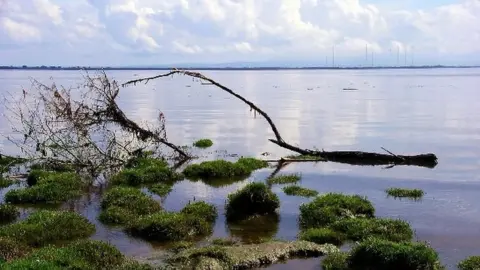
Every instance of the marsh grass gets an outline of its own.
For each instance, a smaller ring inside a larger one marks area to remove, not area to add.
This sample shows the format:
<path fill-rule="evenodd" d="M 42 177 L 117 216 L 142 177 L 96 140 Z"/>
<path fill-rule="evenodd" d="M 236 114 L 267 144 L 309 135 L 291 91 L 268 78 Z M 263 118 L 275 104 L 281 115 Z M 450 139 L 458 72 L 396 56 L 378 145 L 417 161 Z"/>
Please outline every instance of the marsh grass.
<path fill-rule="evenodd" d="M 24 258 L 7 263 L 1 268 L 7 270 L 34 269 L 40 269 L 44 270 L 51 269 L 76 269 L 80 270 L 111 269 L 137 270 L 144 269 L 153 269 L 150 267 L 133 261 L 126 258 L 113 246 L 102 241 L 88 240 L 78 240 L 64 247 L 59 248 L 53 247 L 47 247 L 36 250 Z"/>
<path fill-rule="evenodd" d="M 81 178 L 78 174 L 67 172 L 56 173 L 50 172 L 34 171 L 35 181 L 31 180 L 33 184 L 29 187 L 22 189 L 9 190 L 5 195 L 5 201 L 10 203 L 19 204 L 43 203 L 46 204 L 57 204 L 77 198 L 82 195 L 83 191 L 86 187 L 86 183 Z"/>
<path fill-rule="evenodd" d="M 266 215 L 275 213 L 277 208 L 281 205 L 278 196 L 270 190 L 266 184 L 257 182 L 254 182 L 247 185 L 243 188 L 235 192 L 228 195 L 226 206 L 226 217 L 228 222 L 243 220 L 256 215 Z"/>
<path fill-rule="evenodd" d="M 176 172 L 171 168 L 169 167 L 167 162 L 160 159 L 142 157 L 129 160 L 125 168 L 119 172 L 110 179 L 110 184 L 115 185 L 132 186 L 136 187 L 149 184 L 162 183 L 172 185 L 183 178 L 183 175 Z"/>
<path fill-rule="evenodd" d="M 142 216 L 127 225 L 126 231 L 133 236 L 140 237 L 146 240 L 153 241 L 163 242 L 185 240 L 189 240 L 199 236 L 205 236 L 212 233 L 212 224 L 208 222 L 203 218 L 195 215 L 189 215 L 181 213 L 167 212 L 159 212 L 150 215 Z"/>
<path fill-rule="evenodd" d="M 424 191 L 419 189 L 414 189 L 396 188 L 390 188 L 386 190 L 386 192 L 388 195 L 389 196 L 397 198 L 404 198 L 417 199 L 421 199 L 424 195 Z"/>
<path fill-rule="evenodd" d="M 18 209 L 14 205 L 8 204 L 0 204 L 0 225 L 8 223 L 15 221 L 18 217 L 20 213 Z"/>
<path fill-rule="evenodd" d="M 211 240 L 211 244 L 217 246 L 231 246 L 239 244 L 236 240 L 228 238 L 216 238 Z"/>
<path fill-rule="evenodd" d="M 212 205 L 202 201 L 197 202 L 189 203 L 179 212 L 186 215 L 190 215 L 203 219 L 208 222 L 210 223 L 214 223 L 218 215 L 216 207 Z"/>
<path fill-rule="evenodd" d="M 19 222 L 0 227 L 0 237 L 7 237 L 34 247 L 39 247 L 63 241 L 74 240 L 88 237 L 95 232 L 95 226 L 89 222 L 86 218 L 74 212 L 62 211 L 39 210 L 39 211 L 33 213 L 26 219 Z"/>
<path fill-rule="evenodd" d="M 162 210 L 160 204 L 152 198 L 144 193 L 140 190 L 132 187 L 127 187 L 119 186 L 111 189 L 105 193 L 101 203 L 102 211 L 99 216 L 99 220 L 107 224 L 117 224 L 119 225 L 124 224 L 142 215 L 152 214 Z"/>
<path fill-rule="evenodd" d="M 366 269 L 380 269 L 403 270 L 416 270 L 420 269 L 425 270 L 433 270 L 442 269 L 437 252 L 429 246 L 423 243 L 411 242 L 403 242 L 399 243 L 378 239 L 372 238 L 364 241 L 353 247 L 348 260 L 349 269 L 355 270 Z"/>
<path fill-rule="evenodd" d="M 161 197 L 165 197 L 166 196 L 173 190 L 173 186 L 168 184 L 160 183 L 156 183 L 158 184 L 154 184 L 148 188 L 150 192 L 151 192 Z"/>
<path fill-rule="evenodd" d="M 342 219 L 334 223 L 330 227 L 331 229 L 346 236 L 347 240 L 358 241 L 364 240 L 370 237 L 392 241 L 394 242 L 411 241 L 414 233 L 409 224 L 405 221 L 397 219 L 381 218 L 356 218 L 352 219 Z"/>
<path fill-rule="evenodd" d="M 339 220 L 346 218 L 364 217 L 369 218 L 374 217 L 375 210 L 371 202 L 365 197 L 357 195 L 346 195 L 338 193 L 329 193 L 316 197 L 313 201 L 300 205 L 300 216 L 299 220 L 302 228 L 315 228 L 327 226 Z"/>
<path fill-rule="evenodd" d="M 334 252 L 329 254 L 322 260 L 321 267 L 322 265 L 322 270 L 349 270 L 348 263 L 349 252 Z"/>
<path fill-rule="evenodd" d="M 207 148 L 212 146 L 213 145 L 213 141 L 209 139 L 201 139 L 196 141 L 192 144 L 196 147 L 201 148 Z"/>
<path fill-rule="evenodd" d="M 268 163 L 264 161 L 253 158 L 247 158 L 243 157 L 234 162 L 222 160 L 205 161 L 198 164 L 193 164 L 189 165 L 184 169 L 183 174 L 187 177 L 194 179 L 200 179 L 223 178 L 227 179 L 233 177 L 247 177 L 254 171 L 263 168 L 268 167 Z"/>
<path fill-rule="evenodd" d="M 300 181 L 301 179 L 301 175 L 299 174 L 282 174 L 284 175 L 280 175 L 267 179 L 267 183 L 270 185 L 277 184 L 294 184 Z"/>
<path fill-rule="evenodd" d="M 302 240 L 312 242 L 319 244 L 332 244 L 337 246 L 341 245 L 344 241 L 345 240 L 345 236 L 341 233 L 328 228 L 312 228 L 301 232 L 299 235 L 299 239 Z"/>
<path fill-rule="evenodd" d="M 2 261 L 6 262 L 23 257 L 24 256 L 29 253 L 31 248 L 13 239 L 8 238 L 0 237 L 0 262 Z"/>
<path fill-rule="evenodd" d="M 318 191 L 306 188 L 296 185 L 291 185 L 289 186 L 283 187 L 282 189 L 286 195 L 293 196 L 310 197 L 314 197 L 318 195 Z"/>
<path fill-rule="evenodd" d="M 10 186 L 16 183 L 17 181 L 7 178 L 4 177 L 0 175 L 0 189 L 9 187 Z"/>
<path fill-rule="evenodd" d="M 459 270 L 476 270 L 480 269 L 480 256 L 470 256 L 459 262 L 457 266 Z"/>

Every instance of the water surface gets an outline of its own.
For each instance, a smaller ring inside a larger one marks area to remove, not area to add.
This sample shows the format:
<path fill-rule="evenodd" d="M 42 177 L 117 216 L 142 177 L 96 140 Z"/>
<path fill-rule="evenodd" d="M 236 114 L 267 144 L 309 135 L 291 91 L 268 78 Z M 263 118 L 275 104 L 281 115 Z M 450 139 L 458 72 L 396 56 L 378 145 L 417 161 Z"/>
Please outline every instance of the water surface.
<path fill-rule="evenodd" d="M 436 153 L 439 163 L 434 169 L 398 166 L 390 169 L 368 166 L 364 167 L 333 163 L 293 164 L 286 167 L 283 172 L 302 172 L 302 185 L 322 192 L 337 192 L 366 195 L 375 206 L 378 216 L 400 218 L 409 221 L 416 232 L 416 238 L 421 241 L 427 241 L 439 252 L 443 262 L 451 269 L 456 269 L 455 264 L 466 256 L 480 255 L 480 203 L 476 196 L 480 190 L 480 94 L 476 86 L 480 85 L 480 69 L 428 69 L 422 70 L 315 71 L 293 70 L 271 71 L 204 71 L 205 74 L 230 87 L 257 104 L 272 117 L 285 140 L 302 147 L 329 150 L 356 150 L 382 152 L 383 147 L 396 154 Z M 211 86 L 202 85 L 182 75 L 122 89 L 119 102 L 129 117 L 141 121 L 155 121 L 160 110 L 166 115 L 169 141 L 181 145 L 190 144 L 196 139 L 211 138 L 215 145 L 202 153 L 214 158 L 224 156 L 225 151 L 239 155 L 260 157 L 264 151 L 272 154 L 267 158 L 277 158 L 291 153 L 269 142 L 274 136 L 266 122 L 259 116 L 255 117 L 243 103 L 224 92 Z M 219 214 L 214 233 L 215 237 L 236 236 L 248 242 L 252 236 L 274 235 L 278 238 L 294 240 L 298 232 L 297 218 L 300 204 L 310 199 L 285 196 L 278 185 L 272 188 L 281 198 L 280 217 L 278 223 L 266 223 L 259 234 L 251 227 L 230 227 L 225 224 L 223 205 L 228 194 L 252 181 L 264 181 L 273 169 L 265 169 L 257 172 L 248 179 L 223 187 L 212 187 L 199 182 L 182 181 L 176 184 L 173 192 L 164 200 L 155 196 L 168 210 L 179 210 L 190 200 L 204 200 L 218 206 Z M 96 190 L 76 203 L 63 206 L 79 211 L 97 225 L 97 231 L 93 238 L 109 241 L 129 256 L 146 256 L 160 246 L 140 240 L 128 238 L 121 230 L 104 226 L 96 220 L 98 214 L 102 190 Z M 29 76 L 49 83 L 52 76 L 56 83 L 68 86 L 81 82 L 81 71 L 32 71 L 10 70 L 0 72 L 0 94 L 21 95 L 21 89 L 30 89 Z M 384 191 L 388 187 L 421 188 L 427 193 L 421 202 L 387 198 Z M 288 269 L 295 267 L 317 270 L 321 259 L 308 260 L 294 260 L 270 267 L 274 269 Z M 134 78 L 136 73 L 146 76 L 161 73 L 154 71 L 108 71 L 109 75 L 121 82 Z M 0 138 L 0 152 L 15 154 L 19 151 L 4 138 Z M 9 135 L 11 131 L 8 122 L 0 117 L 0 133 Z M 344 92 L 343 88 L 355 88 L 359 90 Z M 1 200 L 8 189 L 2 189 L 0 193 Z M 7 113 L 4 108 L 0 108 L 0 113 Z"/>

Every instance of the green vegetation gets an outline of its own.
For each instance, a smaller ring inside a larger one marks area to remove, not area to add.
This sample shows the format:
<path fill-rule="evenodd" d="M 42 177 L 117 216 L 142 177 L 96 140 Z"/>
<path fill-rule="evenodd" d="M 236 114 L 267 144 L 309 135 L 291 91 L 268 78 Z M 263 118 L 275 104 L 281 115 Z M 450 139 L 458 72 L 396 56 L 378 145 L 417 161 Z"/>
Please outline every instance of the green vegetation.
<path fill-rule="evenodd" d="M 238 242 L 232 239 L 218 238 L 216 238 L 211 241 L 212 245 L 219 246 L 232 246 L 238 244 Z"/>
<path fill-rule="evenodd" d="M 0 204 L 0 225 L 2 224 L 9 223 L 15 220 L 16 220 L 19 215 L 20 214 L 18 209 L 13 205 L 9 204 Z"/>
<path fill-rule="evenodd" d="M 132 235 L 152 241 L 169 241 L 188 240 L 195 237 L 207 235 L 212 232 L 212 224 L 208 222 L 201 217 L 194 215 L 189 215 L 181 213 L 165 212 L 161 212 L 140 217 L 127 225 L 126 231 Z"/>
<path fill-rule="evenodd" d="M 10 186 L 16 183 L 16 181 L 6 178 L 4 178 L 0 173 L 0 189 L 3 188 L 9 187 Z"/>
<path fill-rule="evenodd" d="M 156 194 L 161 197 L 165 197 L 166 196 L 171 192 L 173 188 L 172 185 L 162 183 L 158 183 L 149 187 L 149 191 Z"/>
<path fill-rule="evenodd" d="M 176 253 L 186 249 L 191 248 L 195 246 L 194 243 L 187 241 L 176 241 L 178 242 L 174 242 L 169 246 L 169 250 Z"/>
<path fill-rule="evenodd" d="M 283 190 L 285 194 L 292 196 L 312 197 L 314 197 L 318 195 L 318 191 L 301 187 L 297 185 L 290 185 L 292 186 L 287 186 L 282 189 Z"/>
<path fill-rule="evenodd" d="M 240 221 L 256 215 L 262 215 L 273 214 L 280 205 L 279 197 L 274 193 L 263 183 L 254 182 L 247 185 L 243 188 L 233 193 L 228 195 L 228 200 L 226 206 L 226 215 L 227 221 Z"/>
<path fill-rule="evenodd" d="M 312 202 L 300 205 L 300 225 L 304 228 L 314 228 L 327 226 L 343 218 L 364 217 L 370 218 L 374 216 L 375 209 L 374 208 L 370 201 L 365 198 L 358 195 L 347 195 L 336 193 L 329 193 L 316 197 Z"/>
<path fill-rule="evenodd" d="M 206 221 L 210 223 L 214 223 L 216 220 L 217 216 L 218 216 L 216 207 L 210 204 L 200 201 L 201 202 L 188 203 L 180 212 L 186 215 L 192 215 L 205 220 Z"/>
<path fill-rule="evenodd" d="M 169 164 L 163 160 L 152 158 L 141 157 L 130 160 L 125 168 L 111 178 L 109 182 L 113 185 L 138 186 L 159 183 L 163 183 L 172 184 L 184 177 L 167 166 Z"/>
<path fill-rule="evenodd" d="M 1 261 L 5 261 L 7 262 L 25 256 L 30 250 L 31 249 L 27 246 L 12 239 L 1 237 L 0 238 L 0 263 Z"/>
<path fill-rule="evenodd" d="M 458 263 L 457 267 L 458 267 L 459 270 L 476 270 L 480 269 L 480 256 L 471 256 L 467 258 Z"/>
<path fill-rule="evenodd" d="M 437 252 L 427 245 L 422 243 L 406 242 L 398 243 L 385 240 L 376 239 L 372 238 L 364 241 L 357 245 L 353 248 L 348 259 L 348 263 L 349 269 L 355 270 L 366 269 L 378 269 L 401 270 L 416 270 L 420 269 L 425 270 L 432 270 L 441 269 Z"/>
<path fill-rule="evenodd" d="M 57 269 L 99 270 L 104 269 L 151 269 L 151 267 L 133 262 L 127 259 L 114 247 L 104 242 L 91 240 L 79 240 L 63 248 L 47 247 L 39 249 L 23 258 L 18 260 L 15 260 L 5 264 L 2 269 L 9 270 L 33 270 L 40 269 L 44 270 Z"/>
<path fill-rule="evenodd" d="M 424 196 L 424 191 L 419 189 L 410 189 L 394 188 L 390 188 L 386 190 L 386 193 L 390 196 L 397 198 L 407 198 L 418 199 Z"/>
<path fill-rule="evenodd" d="M 301 180 L 301 175 L 299 174 L 285 174 L 283 175 L 279 175 L 268 179 L 267 182 L 269 185 L 278 184 L 292 184 L 296 183 Z"/>
<path fill-rule="evenodd" d="M 146 215 L 155 213 L 161 211 L 161 207 L 159 203 L 138 189 L 131 187 L 126 187 L 118 186 L 120 187 L 115 187 L 106 192 L 103 198 L 101 205 L 103 210 L 98 218 L 103 222 L 109 224 L 124 224 L 133 219 L 142 215 Z"/>
<path fill-rule="evenodd" d="M 332 244 L 338 246 L 342 244 L 345 239 L 344 235 L 331 229 L 327 228 L 312 228 L 304 231 L 300 233 L 299 238 L 301 240 L 312 242 L 319 244 Z"/>
<path fill-rule="evenodd" d="M 36 171 L 35 173 L 36 177 L 35 184 L 28 188 L 12 190 L 8 191 L 5 196 L 5 201 L 16 204 L 39 203 L 55 204 L 67 201 L 81 196 L 82 192 L 86 185 L 77 174 L 68 172 L 56 173 L 48 173 Z"/>
<path fill-rule="evenodd" d="M 349 253 L 345 252 L 333 252 L 329 254 L 322 260 L 321 266 L 322 264 L 322 270 L 348 270 L 348 259 Z"/>
<path fill-rule="evenodd" d="M 50 162 L 42 162 L 40 163 L 36 163 L 30 166 L 31 171 L 32 170 L 37 170 L 55 172 L 74 172 L 75 168 L 73 164 L 66 163 Z"/>
<path fill-rule="evenodd" d="M 52 174 L 54 174 L 54 172 L 50 172 L 45 170 L 37 169 L 32 169 L 29 173 L 27 177 L 27 182 L 28 186 L 32 186 L 36 185 L 39 180 L 47 177 Z"/>
<path fill-rule="evenodd" d="M 23 163 L 26 161 L 25 159 L 8 156 L 0 154 L 0 173 L 7 172 L 11 166 L 15 166 L 14 165 Z"/>
<path fill-rule="evenodd" d="M 199 164 L 192 164 L 186 167 L 183 173 L 185 176 L 193 179 L 200 178 L 204 179 L 213 178 L 245 177 L 251 174 L 255 170 L 267 167 L 268 166 L 267 162 L 253 158 L 241 158 L 234 163 L 232 162 L 223 160 L 205 161 Z"/>
<path fill-rule="evenodd" d="M 172 267 L 181 266 L 185 269 L 249 269 L 256 268 L 272 264 L 282 260 L 297 257 L 314 257 L 330 253 L 338 250 L 334 246 L 328 245 L 319 245 L 314 243 L 303 241 L 288 242 L 273 241 L 258 244 L 223 246 L 211 246 L 187 249 L 166 259 Z"/>
<path fill-rule="evenodd" d="M 200 139 L 193 143 L 194 146 L 200 148 L 207 148 L 212 146 L 213 144 L 212 140 L 208 139 Z"/>
<path fill-rule="evenodd" d="M 410 241 L 413 237 L 413 232 L 410 226 L 407 222 L 398 219 L 378 218 L 357 218 L 353 219 L 342 219 L 332 224 L 331 228 L 337 232 L 344 234 L 349 240 L 356 241 L 364 240 L 370 236 L 395 242 Z"/>
<path fill-rule="evenodd" d="M 95 227 L 93 224 L 89 223 L 87 219 L 74 212 L 40 210 L 32 214 L 26 219 L 19 222 L 0 227 L 0 237 L 7 237 L 34 247 L 43 246 L 61 241 L 74 240 L 87 237 L 95 232 Z"/>

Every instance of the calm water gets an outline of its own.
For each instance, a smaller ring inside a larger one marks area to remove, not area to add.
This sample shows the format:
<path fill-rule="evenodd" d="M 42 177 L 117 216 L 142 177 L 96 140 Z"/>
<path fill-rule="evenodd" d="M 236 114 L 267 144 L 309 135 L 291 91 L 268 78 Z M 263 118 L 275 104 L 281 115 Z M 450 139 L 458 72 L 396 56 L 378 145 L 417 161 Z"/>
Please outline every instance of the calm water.
<path fill-rule="evenodd" d="M 456 269 L 455 264 L 466 256 L 480 255 L 480 201 L 477 196 L 480 192 L 480 80 L 480 69 L 438 70 L 317 71 L 204 71 L 205 74 L 234 89 L 260 106 L 272 117 L 285 140 L 303 147 L 330 150 L 356 150 L 382 152 L 381 146 L 397 154 L 436 153 L 440 163 L 433 169 L 400 166 L 392 168 L 350 166 L 337 163 L 291 164 L 283 172 L 302 172 L 302 186 L 325 192 L 331 191 L 366 195 L 374 204 L 379 216 L 399 218 L 409 221 L 416 232 L 417 239 L 428 242 L 439 252 L 444 263 L 451 269 Z M 204 137 L 214 139 L 215 146 L 205 152 L 211 157 L 222 157 L 225 152 L 258 157 L 264 152 L 271 152 L 270 158 L 277 158 L 291 153 L 269 142 L 273 135 L 267 123 L 260 117 L 255 118 L 241 102 L 214 87 L 202 85 L 187 78 L 178 76 L 123 89 L 120 95 L 121 106 L 132 119 L 154 122 L 160 109 L 166 115 L 169 141 L 182 145 Z M 162 202 L 166 209 L 179 211 L 190 199 L 204 200 L 218 205 L 220 214 L 215 227 L 214 237 L 236 236 L 246 241 L 253 236 L 272 236 L 284 239 L 295 239 L 298 229 L 297 222 L 299 205 L 309 199 L 285 196 L 278 185 L 272 189 L 281 197 L 280 221 L 263 223 L 260 233 L 252 232 L 252 227 L 230 227 L 225 224 L 223 207 L 227 194 L 253 181 L 263 181 L 273 169 L 257 171 L 250 179 L 219 188 L 196 182 L 184 181 L 176 184 L 174 191 Z M 101 189 L 71 205 L 64 206 L 81 212 L 98 226 L 94 238 L 109 241 L 126 254 L 142 257 L 159 248 L 142 240 L 127 238 L 121 230 L 106 227 L 97 221 Z M 69 86 L 81 82 L 81 71 L 0 71 L 0 94 L 20 95 L 22 87 L 28 90 L 30 86 L 29 76 L 48 83 L 51 77 L 59 84 Z M 420 188 L 426 191 L 426 197 L 420 202 L 394 200 L 385 196 L 384 190 L 391 186 L 399 187 Z M 293 260 L 283 265 L 275 265 L 270 269 L 289 269 L 293 266 L 305 269 L 318 269 L 320 259 L 307 260 Z M 112 71 L 108 73 L 120 82 L 134 78 L 136 73 L 146 76 L 158 73 L 153 71 Z M 0 137 L 0 152 L 14 154 L 18 151 L 4 139 Z M 0 130 L 1 134 L 10 134 L 9 124 L 1 117 Z M 343 91 L 342 88 L 357 88 L 357 91 Z M 1 200 L 8 189 L 2 189 L 0 193 Z"/>

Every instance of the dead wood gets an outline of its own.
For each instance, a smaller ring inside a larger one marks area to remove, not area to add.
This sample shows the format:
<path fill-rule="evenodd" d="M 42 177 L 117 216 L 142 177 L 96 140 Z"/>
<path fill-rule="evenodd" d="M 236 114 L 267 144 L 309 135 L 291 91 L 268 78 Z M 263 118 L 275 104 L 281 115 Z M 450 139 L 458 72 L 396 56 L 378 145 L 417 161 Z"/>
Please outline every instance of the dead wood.
<path fill-rule="evenodd" d="M 246 104 L 253 110 L 263 116 L 270 126 L 276 138 L 268 140 L 283 148 L 287 149 L 305 156 L 311 156 L 311 159 L 317 161 L 316 157 L 328 161 L 352 164 L 353 165 L 413 165 L 431 168 L 435 167 L 437 163 L 437 157 L 432 153 L 408 156 L 406 155 L 396 155 L 384 149 L 390 155 L 357 151 L 334 151 L 330 152 L 299 148 L 284 141 L 273 121 L 268 114 L 253 103 L 231 89 L 200 73 L 186 70 L 172 69 L 170 72 L 151 77 L 135 79 L 122 84 L 123 87 L 142 82 L 146 84 L 152 80 L 175 75 L 176 74 L 183 75 L 199 79 L 202 84 L 213 85 L 232 95 Z M 296 163 L 303 160 L 295 160 Z M 283 159 L 281 163 L 285 162 Z M 288 162 L 294 162 L 293 160 Z"/>

